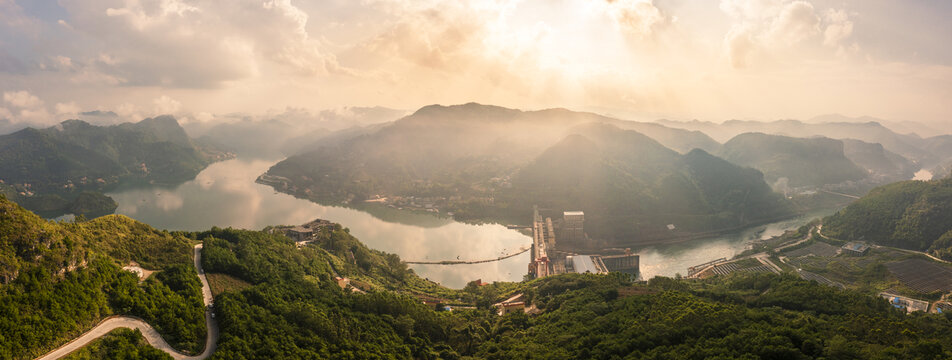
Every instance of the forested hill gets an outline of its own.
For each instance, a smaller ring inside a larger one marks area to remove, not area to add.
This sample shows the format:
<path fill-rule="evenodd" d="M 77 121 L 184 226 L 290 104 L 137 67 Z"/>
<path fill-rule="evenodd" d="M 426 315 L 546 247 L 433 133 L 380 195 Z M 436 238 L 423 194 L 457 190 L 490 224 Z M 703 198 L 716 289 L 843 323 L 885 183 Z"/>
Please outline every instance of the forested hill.
<path fill-rule="evenodd" d="M 845 291 L 788 276 L 754 274 L 695 281 L 656 278 L 637 284 L 624 275 L 567 274 L 518 283 L 471 284 L 461 291 L 421 286 L 420 278 L 403 268 L 396 257 L 367 249 L 341 227 L 323 228 L 319 241 L 298 250 L 289 240 L 268 233 L 219 229 L 198 234 L 205 241 L 206 271 L 223 271 L 247 284 L 217 295 L 215 306 L 221 326 L 221 338 L 214 359 L 316 358 L 513 359 L 539 358 L 554 359 L 686 359 L 709 358 L 736 359 L 938 359 L 952 356 L 952 323 L 947 315 L 907 315 L 889 305 L 885 300 L 855 291 Z M 527 302 L 540 311 L 531 316 L 519 311 L 499 317 L 491 304 L 522 292 Z M 466 306 L 439 313 L 420 301 L 421 297 Z M 367 293 L 340 289 L 333 279 L 334 269 Z M 347 250 L 354 249 L 354 261 L 348 260 Z"/>
<path fill-rule="evenodd" d="M 224 159 L 230 155 L 211 148 L 197 145 L 186 134 L 175 119 L 168 115 L 136 122 L 110 126 L 97 126 L 78 120 L 68 120 L 47 129 L 28 128 L 11 134 L 0 136 L 0 191 L 33 210 L 47 212 L 67 212 L 67 207 L 82 192 L 103 192 L 122 182 L 147 182 L 171 184 L 190 179 L 211 162 Z"/>
<path fill-rule="evenodd" d="M 398 358 L 406 359 L 625 358 L 692 359 L 698 358 L 867 359 L 939 359 L 952 357 L 952 320 L 949 315 L 919 314 L 908 316 L 880 298 L 850 290 L 842 290 L 788 276 L 745 274 L 699 280 L 651 279 L 645 283 L 634 282 L 626 275 L 566 274 L 517 283 L 472 284 L 461 290 L 446 289 L 416 276 L 397 256 L 368 249 L 337 223 L 321 228 L 313 243 L 300 247 L 276 231 L 252 231 L 214 228 L 206 232 L 168 234 L 114 215 L 83 224 L 57 224 L 44 221 L 0 198 L 0 230 L 32 234 L 9 243 L 31 244 L 28 239 L 54 233 L 53 241 L 34 242 L 38 247 L 87 249 L 88 264 L 61 274 L 44 265 L 25 264 L 15 281 L 0 286 L 0 358 L 31 359 L 77 334 L 103 316 L 118 313 L 142 316 L 178 348 L 201 349 L 204 327 L 199 285 L 193 269 L 187 265 L 188 239 L 204 242 L 203 265 L 215 293 L 214 309 L 221 331 L 214 359 L 330 358 L 335 359 Z M 119 332 L 78 352 L 104 358 L 126 358 L 136 355 L 163 358 L 131 332 Z M 140 284 L 134 274 L 119 270 L 115 257 L 102 254 L 109 249 L 125 249 L 115 253 L 147 264 L 149 260 L 133 248 L 148 243 L 167 244 L 168 250 L 148 249 L 150 255 L 169 254 L 157 274 Z M 537 313 L 532 315 L 519 311 L 499 317 L 492 304 L 520 293 Z M 96 241 L 115 233 L 107 248 Z M 15 255 L 24 262 L 37 254 L 25 252 Z M 90 229 L 102 229 L 106 233 L 94 236 Z M 350 280 L 344 289 L 337 276 Z M 436 311 L 447 305 L 453 306 L 453 311 Z"/>
<path fill-rule="evenodd" d="M 70 340 L 110 315 L 123 314 L 138 316 L 151 324 L 176 348 L 197 352 L 204 347 L 205 327 L 200 283 L 191 261 L 192 245 L 185 236 L 157 230 L 121 215 L 106 216 L 80 223 L 57 223 L 44 220 L 0 195 L 0 330 L 0 359 L 32 359 Z M 134 261 L 144 269 L 159 271 L 143 282 L 133 273 L 120 269 Z"/>
<path fill-rule="evenodd" d="M 952 177 L 939 180 L 927 181 L 907 181 L 894 183 L 873 189 L 865 196 L 834 215 L 824 219 L 823 235 L 845 240 L 858 240 L 909 249 L 928 252 L 945 259 L 952 260 Z"/>
<path fill-rule="evenodd" d="M 586 113 L 555 109 L 527 112 L 488 105 L 466 104 L 448 107 L 433 105 L 422 108 L 412 114 L 374 132 L 325 146 L 315 145 L 315 150 L 292 156 L 274 166 L 268 173 L 279 176 L 294 177 L 297 182 L 302 176 L 322 185 L 315 190 L 319 196 L 331 198 L 346 197 L 348 193 L 367 196 L 369 192 L 400 192 L 410 190 L 412 182 L 428 182 L 451 186 L 456 182 L 473 182 L 506 175 L 516 166 L 524 164 L 564 137 L 571 127 L 591 122 L 612 123 L 624 128 L 637 128 L 661 143 L 681 152 L 687 152 L 695 148 L 714 149 L 719 145 L 703 133 L 663 127 L 658 125 L 623 121 Z"/>
<path fill-rule="evenodd" d="M 615 245 L 636 242 L 625 234 L 638 234 L 639 240 L 666 238 L 681 232 L 700 232 L 735 227 L 783 216 L 790 213 L 790 206 L 764 183 L 762 174 L 755 170 L 734 165 L 698 149 L 682 155 L 635 131 L 622 130 L 607 124 L 589 124 L 572 129 L 574 133 L 548 149 L 530 163 L 520 168 L 512 177 L 512 186 L 501 190 L 495 196 L 495 206 L 503 208 L 517 208 L 526 204 L 536 204 L 545 208 L 583 210 L 586 214 L 586 231 L 592 238 L 608 240 L 564 245 L 579 248 Z M 676 231 L 669 230 L 667 224 L 675 225 Z"/>
<path fill-rule="evenodd" d="M 359 202 L 376 195 L 434 199 L 441 211 L 454 213 L 457 220 L 520 223 L 529 221 L 533 204 L 586 211 L 590 234 L 613 243 L 651 240 L 735 227 L 791 214 L 786 202 L 770 192 L 759 172 L 735 166 L 695 148 L 716 150 L 717 144 L 703 134 L 558 109 L 531 112 L 474 104 L 447 107 L 429 106 L 378 131 L 288 158 L 272 167 L 263 181 L 290 193 L 321 202 Z M 699 177 L 709 170 L 726 176 L 703 184 Z M 672 232 L 666 226 L 673 223 L 678 229 Z M 638 232 L 638 240 L 628 237 Z"/>
<path fill-rule="evenodd" d="M 813 187 L 863 179 L 867 177 L 868 173 L 845 156 L 843 141 L 825 138 L 796 138 L 758 133 L 746 133 L 736 136 L 724 144 L 718 154 L 725 159 L 739 165 L 752 167 L 762 171 L 767 181 L 772 184 L 781 179 L 787 179 L 787 185 L 794 187 L 808 186 Z"/>

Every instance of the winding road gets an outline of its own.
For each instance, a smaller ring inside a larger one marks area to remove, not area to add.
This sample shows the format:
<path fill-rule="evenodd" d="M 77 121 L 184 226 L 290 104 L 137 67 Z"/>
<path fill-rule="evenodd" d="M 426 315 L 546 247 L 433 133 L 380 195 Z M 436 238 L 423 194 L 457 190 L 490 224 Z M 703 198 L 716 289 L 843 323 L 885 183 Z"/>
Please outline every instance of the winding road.
<path fill-rule="evenodd" d="M 197 244 L 194 248 L 194 264 L 202 284 L 203 301 L 206 306 L 205 317 L 207 329 L 206 346 L 201 354 L 192 356 L 181 353 L 170 346 L 153 327 L 139 318 L 130 316 L 113 316 L 106 319 L 93 328 L 77 338 L 37 359 L 46 360 L 58 359 L 65 356 L 117 328 L 123 328 L 138 329 L 150 345 L 169 354 L 175 359 L 204 359 L 208 357 L 215 351 L 219 334 L 217 323 L 212 316 L 211 304 L 213 303 L 213 297 L 204 272 L 201 266 L 201 256 L 202 244 Z"/>

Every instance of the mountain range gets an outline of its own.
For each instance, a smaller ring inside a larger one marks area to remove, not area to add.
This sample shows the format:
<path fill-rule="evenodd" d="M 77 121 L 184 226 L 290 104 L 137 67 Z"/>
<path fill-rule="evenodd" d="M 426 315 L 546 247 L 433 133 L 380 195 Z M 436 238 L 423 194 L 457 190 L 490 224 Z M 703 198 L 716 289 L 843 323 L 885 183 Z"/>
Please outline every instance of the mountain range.
<path fill-rule="evenodd" d="M 952 151 L 947 151 L 952 145 L 952 135 L 935 135 L 931 133 L 926 138 L 912 133 L 900 134 L 883 125 L 883 120 L 871 118 L 856 119 L 839 116 L 827 116 L 814 119 L 815 123 L 809 123 L 796 120 L 780 120 L 768 122 L 731 120 L 719 124 L 711 122 L 659 120 L 658 123 L 670 127 L 701 131 L 720 141 L 726 141 L 737 135 L 750 132 L 806 138 L 813 137 L 824 137 L 843 140 L 848 139 L 860 140 L 869 143 L 882 145 L 884 149 L 904 157 L 916 163 L 920 168 L 929 170 L 937 166 L 952 163 Z M 855 120 L 866 120 L 859 123 Z"/>
<path fill-rule="evenodd" d="M 212 162 L 228 158 L 232 155 L 192 140 L 174 118 L 167 115 L 131 123 L 108 126 L 96 126 L 80 120 L 67 120 L 55 126 L 43 129 L 28 128 L 9 134 L 0 136 L 0 189 L 9 196 L 34 210 L 50 214 L 65 212 L 69 207 L 82 208 L 83 204 L 73 204 L 79 195 L 85 192 L 100 193 L 123 183 L 173 184 L 190 179 Z M 87 196 L 107 205 L 110 203 L 101 196 Z"/>
<path fill-rule="evenodd" d="M 607 240 L 603 245 L 638 242 L 735 227 L 790 215 L 793 209 L 766 185 L 760 172 L 739 167 L 709 154 L 705 149 L 716 150 L 720 145 L 702 133 L 608 118 L 599 115 L 556 109 L 527 112 L 492 106 L 469 104 L 454 106 L 428 106 L 379 130 L 291 157 L 273 166 L 266 175 L 278 189 L 320 201 L 359 201 L 378 195 L 434 198 L 445 212 L 452 212 L 457 219 L 472 221 L 486 220 L 527 222 L 534 204 L 569 210 L 585 210 L 594 237 Z"/>

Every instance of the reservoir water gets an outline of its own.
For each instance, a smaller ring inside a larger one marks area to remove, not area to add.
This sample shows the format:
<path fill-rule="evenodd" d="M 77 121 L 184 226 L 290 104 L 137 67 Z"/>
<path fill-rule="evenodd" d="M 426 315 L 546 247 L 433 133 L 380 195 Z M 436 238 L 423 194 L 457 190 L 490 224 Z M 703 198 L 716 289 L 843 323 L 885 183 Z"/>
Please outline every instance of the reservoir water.
<path fill-rule="evenodd" d="M 154 187 L 121 190 L 107 194 L 119 203 L 118 212 L 161 229 L 195 231 L 208 229 L 214 226 L 259 230 L 269 225 L 296 225 L 318 218 L 340 223 L 368 247 L 397 254 L 406 261 L 465 260 L 489 259 L 516 252 L 532 243 L 530 237 L 500 225 L 469 225 L 430 215 L 373 206 L 364 211 L 341 207 L 321 205 L 285 194 L 274 192 L 271 187 L 255 183 L 256 177 L 267 170 L 276 160 L 233 159 L 210 165 L 194 179 L 173 188 Z M 722 257 L 730 257 L 742 251 L 750 240 L 779 234 L 788 229 L 796 228 L 813 218 L 833 212 L 827 211 L 707 239 L 699 239 L 684 243 L 633 249 L 641 255 L 642 276 L 646 279 L 657 275 L 672 276 L 686 273 L 687 267 Z M 485 281 L 520 281 L 527 270 L 529 256 L 527 252 L 505 260 L 480 264 L 458 265 L 410 265 L 418 274 L 448 287 L 461 288 L 468 282 L 477 279 Z"/>

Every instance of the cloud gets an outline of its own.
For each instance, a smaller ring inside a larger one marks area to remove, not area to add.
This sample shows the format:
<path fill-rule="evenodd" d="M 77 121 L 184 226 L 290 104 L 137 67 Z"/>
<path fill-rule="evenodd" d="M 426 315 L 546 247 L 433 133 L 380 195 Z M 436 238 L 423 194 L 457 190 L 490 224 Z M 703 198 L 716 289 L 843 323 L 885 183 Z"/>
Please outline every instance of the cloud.
<path fill-rule="evenodd" d="M 25 90 L 19 91 L 9 91 L 3 93 L 3 98 L 5 102 L 15 107 L 22 108 L 35 108 L 43 105 L 43 102 L 36 96 Z"/>
<path fill-rule="evenodd" d="M 69 116 L 78 114 L 83 110 L 74 102 L 69 102 L 67 103 L 57 103 L 54 108 L 57 115 L 65 115 Z"/>
<path fill-rule="evenodd" d="M 769 18 L 774 16 L 779 13 L 782 6 L 782 0 L 721 0 L 719 7 L 724 12 L 730 16 L 735 18 L 758 19 Z"/>
<path fill-rule="evenodd" d="M 724 38 L 724 45 L 730 64 L 735 68 L 744 68 L 775 55 L 772 59 L 806 59 L 834 55 L 839 52 L 823 51 L 817 49 L 820 45 L 834 46 L 852 33 L 852 25 L 845 12 L 830 10 L 822 18 L 812 2 L 800 0 L 722 0 L 719 8 L 733 19 L 733 24 Z"/>
<path fill-rule="evenodd" d="M 747 66 L 752 53 L 757 48 L 757 44 L 753 32 L 751 28 L 747 26 L 738 26 L 731 29 L 725 37 L 725 44 L 728 50 L 728 57 L 731 64 L 734 68 L 743 68 Z"/>
<path fill-rule="evenodd" d="M 816 13 L 813 5 L 804 1 L 794 1 L 784 6 L 779 16 L 775 19 L 767 36 L 771 41 L 782 41 L 792 45 L 798 43 L 816 35 L 820 33 L 820 18 Z"/>
<path fill-rule="evenodd" d="M 609 12 L 615 22 L 625 33 L 640 39 L 644 39 L 652 36 L 657 29 L 670 23 L 670 19 L 658 8 L 653 4 L 653 0 L 606 0 L 609 5 Z"/>
<path fill-rule="evenodd" d="M 480 39 L 486 32 L 486 24 L 479 21 L 479 16 L 465 16 L 463 12 L 451 7 L 439 7 L 411 13 L 364 45 L 365 50 L 383 56 L 398 57 L 424 67 L 446 70 L 460 70 L 469 60 L 469 49 L 480 51 L 480 44 L 474 44 L 472 39 Z"/>
<path fill-rule="evenodd" d="M 165 95 L 153 100 L 155 107 L 155 114 L 174 114 L 178 112 L 182 109 L 182 104 L 178 101 Z"/>
<path fill-rule="evenodd" d="M 69 26 L 88 40 L 90 53 L 85 60 L 90 67 L 82 79 L 131 86 L 160 86 L 168 88 L 219 88 L 227 83 L 268 75 L 287 73 L 310 76 L 347 71 L 337 64 L 334 57 L 323 52 L 321 42 L 309 36 L 307 30 L 308 14 L 287 0 L 254 1 L 204 0 L 124 0 L 120 2 L 105 0 L 62 0 L 62 4 L 71 14 Z"/>
<path fill-rule="evenodd" d="M 824 39 L 823 43 L 825 46 L 836 47 L 844 40 L 852 35 L 853 29 L 853 23 L 844 9 L 834 10 L 836 9 L 829 9 L 825 15 L 825 18 L 828 24 L 824 32 Z"/>

